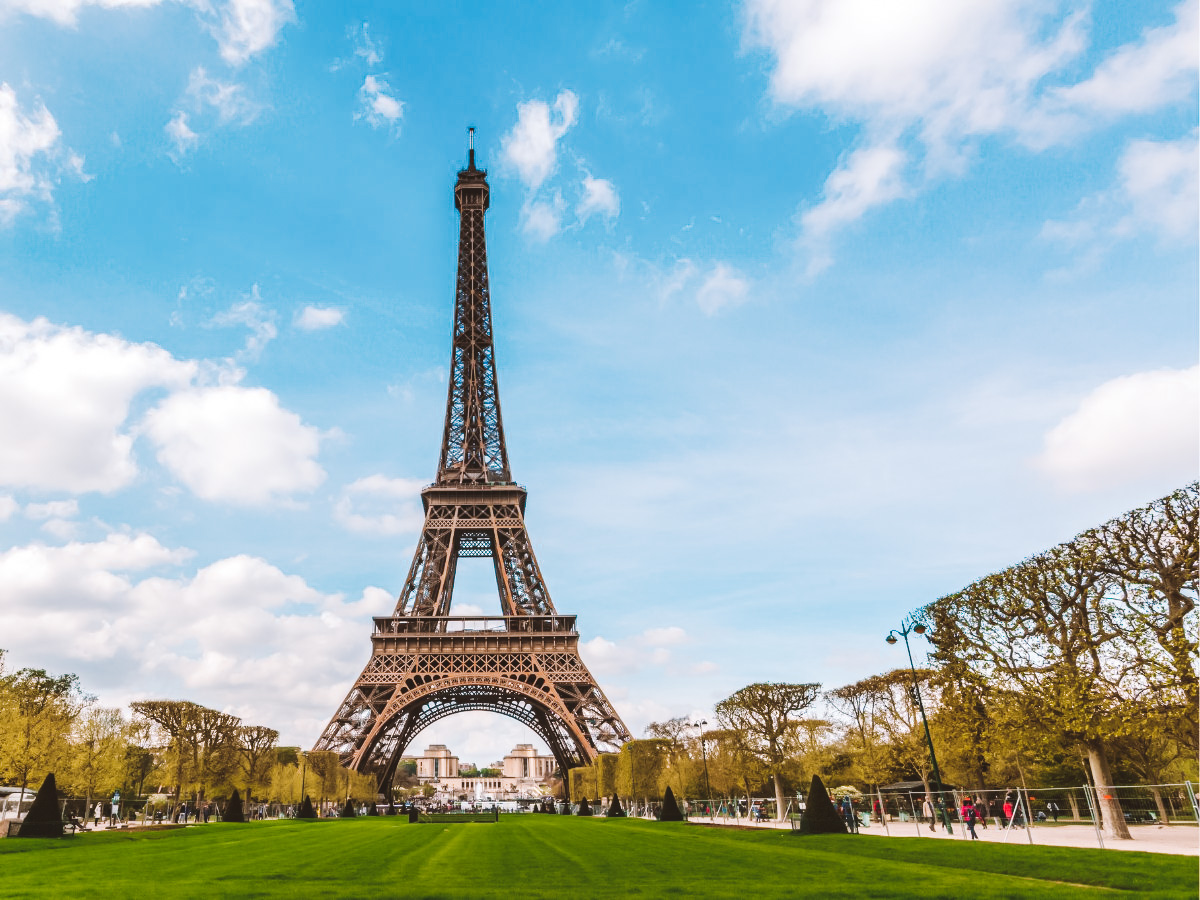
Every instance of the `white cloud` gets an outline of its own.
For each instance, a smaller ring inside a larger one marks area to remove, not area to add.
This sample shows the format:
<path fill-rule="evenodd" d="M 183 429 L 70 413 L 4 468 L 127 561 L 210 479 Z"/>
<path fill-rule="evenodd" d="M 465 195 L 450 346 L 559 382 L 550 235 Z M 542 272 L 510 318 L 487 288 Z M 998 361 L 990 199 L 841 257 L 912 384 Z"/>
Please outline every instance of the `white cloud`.
<path fill-rule="evenodd" d="M 21 634 L 22 663 L 79 673 L 85 684 L 104 685 L 104 703 L 121 703 L 153 696 L 181 696 L 242 715 L 248 722 L 280 728 L 283 742 L 310 745 L 365 661 L 364 641 L 369 633 L 371 614 L 391 605 L 387 593 L 368 587 L 359 600 L 323 593 L 261 559 L 248 556 L 226 557 L 191 573 L 177 571 L 192 554 L 190 550 L 166 548 L 150 535 L 114 534 L 99 542 L 50 547 L 34 544 L 0 552 L 0 634 Z M 313 648 L 319 648 L 320 666 L 313 666 Z"/>
<path fill-rule="evenodd" d="M 1066 491 L 1088 491 L 1144 483 L 1166 488 L 1196 478 L 1200 447 L 1200 365 L 1189 369 L 1149 371 L 1113 379 L 1097 387 L 1080 402 L 1079 407 L 1048 432 L 1036 465 Z"/>
<path fill-rule="evenodd" d="M 211 77 L 204 67 L 197 67 L 190 73 L 188 84 L 170 120 L 164 129 L 174 145 L 169 154 L 177 164 L 200 143 L 201 134 L 194 129 L 193 125 L 206 132 L 214 128 L 233 125 L 244 126 L 253 122 L 263 110 L 263 106 L 249 97 L 243 85 Z"/>
<path fill-rule="evenodd" d="M 79 9 L 87 7 L 96 7 L 104 9 L 127 8 L 140 8 L 158 5 L 163 0 L 4 0 L 0 5 L 0 14 L 7 12 L 20 12 L 35 16 L 49 19 L 63 26 L 76 26 Z"/>
<path fill-rule="evenodd" d="M 1119 160 L 1116 184 L 1110 189 L 1082 200 L 1072 215 L 1060 220 L 1049 220 L 1042 226 L 1041 237 L 1084 252 L 1072 254 L 1077 268 L 1091 268 L 1116 242 L 1150 232 L 1165 240 L 1189 243 L 1194 241 L 1200 216 L 1200 185 L 1197 172 L 1200 167 L 1200 145 L 1195 132 L 1188 136 L 1174 141 L 1135 140 L 1129 143 Z"/>
<path fill-rule="evenodd" d="M 359 92 L 359 110 L 355 115 L 355 119 L 364 119 L 374 128 L 389 127 L 394 133 L 398 133 L 400 121 L 403 115 L 404 103 L 393 96 L 391 87 L 382 76 L 367 75 Z"/>
<path fill-rule="evenodd" d="M 1177 101 L 1186 101 L 1194 92 L 1200 49 L 1200 5 L 1194 0 L 1187 0 L 1175 8 L 1176 21 L 1170 25 L 1146 30 L 1140 41 L 1120 47 L 1099 65 L 1088 79 L 1070 86 L 1051 89 L 1047 104 L 1060 110 L 1114 115 L 1146 112 Z"/>
<path fill-rule="evenodd" d="M 176 111 L 172 117 L 164 127 L 165 132 L 172 142 L 173 148 L 167 152 L 177 164 L 198 145 L 199 137 L 190 127 L 188 114 L 182 111 Z"/>
<path fill-rule="evenodd" d="M 357 480 L 344 488 L 334 510 L 336 520 L 350 531 L 363 534 L 393 535 L 420 531 L 424 519 L 419 495 L 425 484 L 419 480 L 372 475 Z"/>
<path fill-rule="evenodd" d="M 267 344 L 278 335 L 274 312 L 263 307 L 258 285 L 254 284 L 244 300 L 234 304 L 227 310 L 214 316 L 211 324 L 219 326 L 231 326 L 240 325 L 246 327 L 250 332 L 243 350 L 239 352 L 238 358 L 242 360 L 257 360 Z"/>
<path fill-rule="evenodd" d="M 231 65 L 241 65 L 257 54 L 275 45 L 282 28 L 296 20 L 292 0 L 227 0 L 211 3 L 206 0 L 183 0 L 188 5 L 195 9 L 217 41 L 221 55 Z M 164 0 L 4 0 L 0 5 L 0 17 L 7 12 L 23 13 L 52 20 L 61 26 L 77 26 L 79 11 L 86 7 L 105 9 L 132 8 L 146 8 L 160 5 Z"/>
<path fill-rule="evenodd" d="M 320 440 L 317 429 L 303 424 L 299 416 L 281 407 L 277 396 L 265 389 L 228 385 L 175 392 L 145 416 L 144 431 L 156 445 L 158 460 L 195 494 L 203 499 L 241 505 L 255 505 L 314 490 L 325 480 L 325 472 L 316 461 Z"/>
<path fill-rule="evenodd" d="M 355 55 L 360 58 L 371 68 L 383 62 L 383 54 L 377 43 L 370 37 L 370 25 L 365 20 L 355 34 Z"/>
<path fill-rule="evenodd" d="M 180 389 L 190 382 L 198 370 L 196 363 L 179 361 L 153 344 L 133 344 L 116 337 L 56 326 L 41 318 L 31 323 L 0 313 L 0 434 L 0 485 L 77 493 L 93 491 L 111 492 L 132 482 L 137 470 L 132 452 L 133 438 L 126 427 L 132 401 L 142 392 L 152 388 Z"/>
<path fill-rule="evenodd" d="M 742 304 L 747 298 L 749 285 L 745 278 L 735 269 L 724 263 L 718 263 L 713 267 L 696 292 L 696 301 L 702 311 L 707 315 L 713 315 L 725 308 Z"/>
<path fill-rule="evenodd" d="M 0 223 L 11 220 L 33 200 L 51 201 L 53 180 L 58 167 L 60 131 L 54 117 L 40 101 L 29 111 L 22 110 L 14 89 L 6 83 L 0 83 Z M 83 174 L 80 161 L 79 174 Z"/>
<path fill-rule="evenodd" d="M 319 307 L 308 305 L 300 312 L 295 321 L 295 327 L 305 331 L 313 331 L 322 330 L 334 327 L 343 323 L 345 316 L 344 310 L 332 307 Z"/>
<path fill-rule="evenodd" d="M 1036 150 L 1077 137 L 1106 117 L 1134 114 L 1188 99 L 1194 90 L 1197 52 L 1197 3 L 1189 0 L 1176 8 L 1177 23 L 1147 31 L 1139 40 L 1115 50 L 1087 77 L 1073 85 L 1050 84 L 1080 58 L 1088 43 L 1086 11 L 1060 5 L 991 0 L 968 3 L 922 0 L 901 4 L 880 4 L 872 0 L 751 0 L 745 7 L 745 43 L 770 54 L 770 96 L 780 108 L 812 110 L 860 124 L 859 146 L 828 179 L 824 200 L 801 214 L 801 243 L 811 252 L 810 274 L 829 265 L 828 238 L 878 206 L 915 193 L 942 173 L 963 171 L 979 138 L 1000 134 Z M 908 159 L 923 175 L 907 186 L 900 176 Z"/>
<path fill-rule="evenodd" d="M 619 216 L 620 204 L 616 190 L 611 181 L 594 178 L 587 174 L 582 181 L 583 195 L 576 207 L 576 216 L 581 223 L 586 222 L 593 214 L 598 214 L 610 221 Z"/>
<path fill-rule="evenodd" d="M 219 23 L 212 29 L 217 39 L 222 57 L 231 65 L 241 65 L 253 56 L 275 45 L 280 31 L 286 25 L 296 20 L 292 0 L 229 0 L 218 10 Z"/>
<path fill-rule="evenodd" d="M 43 520 L 53 518 L 75 518 L 79 513 L 78 500 L 72 499 L 41 503 L 30 503 L 25 508 L 24 513 L 27 518 L 38 520 Z"/>
<path fill-rule="evenodd" d="M 536 190 L 554 170 L 557 157 L 557 143 L 576 122 L 578 99 L 571 90 L 563 90 L 557 96 L 552 106 L 541 100 L 524 101 L 518 104 L 518 120 L 513 129 L 501 138 L 502 158 L 516 169 L 521 180 L 528 190 Z"/>
<path fill-rule="evenodd" d="M 9 520 L 20 508 L 19 504 L 9 495 L 0 494 L 0 522 Z"/>
<path fill-rule="evenodd" d="M 628 675 L 649 666 L 664 666 L 674 662 L 670 648 L 687 642 L 689 638 L 684 629 L 677 626 L 649 628 L 641 633 L 618 643 L 609 640 L 599 635 L 579 645 L 584 661 L 593 672 L 600 675 Z"/>
<path fill-rule="evenodd" d="M 1171 238 L 1188 238 L 1196 235 L 1200 192 L 1198 173 L 1200 166 L 1197 137 L 1193 134 L 1178 141 L 1135 140 L 1127 147 L 1119 163 L 1120 187 L 1130 206 L 1132 222 L 1146 226 Z"/>
<path fill-rule="evenodd" d="M 904 154 L 892 143 L 857 148 L 845 158 L 826 180 L 823 199 L 815 206 L 804 211 L 800 216 L 801 240 L 810 252 L 809 274 L 814 275 L 828 266 L 831 260 L 827 245 L 830 234 L 839 228 L 860 218 L 871 208 L 885 204 L 904 195 L 906 191 L 902 173 L 906 160 Z"/>
<path fill-rule="evenodd" d="M 204 67 L 197 67 L 191 72 L 185 95 L 196 110 L 211 109 L 215 112 L 219 123 L 224 124 L 232 123 L 249 124 L 262 112 L 262 106 L 248 97 L 244 86 L 234 82 L 228 82 L 209 76 Z"/>
<path fill-rule="evenodd" d="M 521 209 L 522 229 L 536 241 L 545 242 L 560 231 L 562 226 L 561 219 L 565 205 L 560 195 L 556 194 L 549 200 L 528 199 Z"/>

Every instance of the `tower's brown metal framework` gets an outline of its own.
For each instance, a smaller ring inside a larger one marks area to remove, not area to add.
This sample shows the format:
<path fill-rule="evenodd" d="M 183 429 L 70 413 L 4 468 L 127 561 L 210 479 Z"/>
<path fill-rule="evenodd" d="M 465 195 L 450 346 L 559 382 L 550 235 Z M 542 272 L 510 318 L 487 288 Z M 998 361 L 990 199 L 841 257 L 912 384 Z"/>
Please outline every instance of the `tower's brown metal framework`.
<path fill-rule="evenodd" d="M 504 714 L 527 725 L 546 742 L 563 770 L 590 763 L 600 751 L 616 749 L 631 735 L 580 657 L 574 617 L 556 613 L 523 522 L 527 491 L 512 480 L 505 443 L 496 378 L 483 216 L 490 203 L 486 171 L 476 168 L 472 145 L 467 168 L 460 171 L 454 188 L 455 206 L 460 214 L 460 235 L 447 413 L 436 481 L 421 492 L 426 521 L 393 616 L 374 618 L 371 658 L 314 747 L 339 753 L 344 765 L 377 776 L 382 791 L 390 785 L 397 763 L 412 739 L 426 726 L 446 716 L 471 709 Z M 460 557 L 492 557 L 503 615 L 494 617 L 449 617 L 456 566 Z"/>

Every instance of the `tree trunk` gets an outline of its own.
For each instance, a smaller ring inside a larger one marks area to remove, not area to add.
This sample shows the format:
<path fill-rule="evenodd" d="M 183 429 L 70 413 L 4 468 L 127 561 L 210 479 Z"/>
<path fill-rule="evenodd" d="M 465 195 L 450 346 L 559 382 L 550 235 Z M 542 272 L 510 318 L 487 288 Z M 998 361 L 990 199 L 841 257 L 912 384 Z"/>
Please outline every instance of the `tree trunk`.
<path fill-rule="evenodd" d="M 1170 819 L 1167 812 L 1160 789 L 1152 786 L 1150 789 L 1156 804 L 1161 825 L 1170 825 Z"/>
<path fill-rule="evenodd" d="M 1112 780 L 1105 748 L 1102 741 L 1089 741 L 1085 746 L 1096 792 L 1104 833 L 1113 839 L 1124 840 L 1132 839 L 1119 801 L 1111 785 Z"/>
<path fill-rule="evenodd" d="M 1081 820 L 1079 809 L 1078 802 L 1073 790 L 1067 795 L 1067 800 L 1071 809 L 1072 819 L 1077 822 Z"/>
<path fill-rule="evenodd" d="M 783 821 L 785 817 L 785 809 L 783 787 L 782 781 L 778 773 L 773 773 L 777 806 L 776 817 L 776 821 Z"/>

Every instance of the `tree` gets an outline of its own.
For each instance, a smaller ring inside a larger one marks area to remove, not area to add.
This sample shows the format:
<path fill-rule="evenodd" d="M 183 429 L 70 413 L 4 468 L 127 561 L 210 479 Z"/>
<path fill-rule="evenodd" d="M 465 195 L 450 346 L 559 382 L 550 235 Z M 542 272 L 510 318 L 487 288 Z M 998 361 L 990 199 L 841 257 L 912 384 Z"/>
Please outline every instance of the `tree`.
<path fill-rule="evenodd" d="M 1122 686 L 1133 670 L 1111 650 L 1120 630 L 1113 618 L 1110 591 L 1113 578 L 1098 565 L 1095 541 L 1084 539 L 1063 544 L 935 602 L 925 610 L 935 625 L 931 638 L 939 660 L 957 659 L 972 668 L 994 693 L 1019 706 L 1023 722 L 1046 733 L 1058 733 L 1078 743 L 1086 753 L 1098 793 L 1106 832 L 1116 839 L 1128 839 L 1130 835 L 1112 785 L 1108 746 L 1128 726 L 1130 709 L 1122 698 Z"/>
<path fill-rule="evenodd" d="M 235 732 L 235 745 L 245 783 L 247 802 L 250 802 L 254 790 L 266 786 L 270 765 L 275 757 L 274 752 L 279 735 L 278 731 L 262 726 L 240 726 Z"/>
<path fill-rule="evenodd" d="M 68 788 L 84 795 L 85 809 L 91 809 L 93 796 L 102 796 L 122 786 L 127 775 L 128 725 L 118 708 L 93 707 L 83 712 L 75 724 L 72 745 L 72 760 Z"/>
<path fill-rule="evenodd" d="M 746 746 L 767 765 L 773 777 L 777 804 L 776 817 L 782 819 L 786 810 L 782 771 L 787 759 L 795 745 L 796 722 L 793 716 L 811 705 L 819 695 L 821 685 L 817 683 L 792 684 L 756 683 L 743 688 L 716 705 L 715 711 L 718 719 L 726 729 L 742 732 L 746 738 Z"/>
<path fill-rule="evenodd" d="M 83 709 L 95 699 L 82 693 L 77 676 L 73 674 L 52 676 L 43 669 L 23 668 L 7 676 L 0 675 L 0 778 L 14 780 L 24 789 L 33 780 L 53 770 L 65 769 L 69 762 L 71 728 Z"/>
<path fill-rule="evenodd" d="M 163 748 L 162 761 L 168 770 L 175 803 L 172 818 L 176 815 L 183 798 L 184 778 L 195 769 L 189 769 L 193 764 L 197 753 L 198 733 L 202 707 L 189 701 L 161 700 L 134 701 L 130 706 L 135 716 L 148 726 L 153 740 L 157 740 Z"/>
<path fill-rule="evenodd" d="M 1122 587 L 1113 593 L 1114 614 L 1121 627 L 1120 641 L 1146 679 L 1147 698 L 1165 713 L 1164 720 L 1177 723 L 1173 736 L 1195 754 L 1200 748 L 1200 686 L 1195 666 L 1198 648 L 1197 593 L 1200 568 L 1200 484 L 1194 482 L 1165 497 L 1116 518 L 1085 536 L 1095 543 L 1098 567 Z"/>

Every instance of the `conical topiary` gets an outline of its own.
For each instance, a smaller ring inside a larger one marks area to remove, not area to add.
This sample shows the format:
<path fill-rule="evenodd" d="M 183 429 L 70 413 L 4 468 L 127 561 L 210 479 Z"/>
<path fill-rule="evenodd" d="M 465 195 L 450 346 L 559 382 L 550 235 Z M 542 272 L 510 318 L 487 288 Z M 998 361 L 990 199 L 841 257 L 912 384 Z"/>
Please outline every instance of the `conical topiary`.
<path fill-rule="evenodd" d="M 607 817 L 625 817 L 626 813 L 622 807 L 618 796 L 614 794 L 611 802 L 606 814 Z"/>
<path fill-rule="evenodd" d="M 238 823 L 244 823 L 245 821 L 243 806 L 239 791 L 235 788 L 227 805 L 223 819 L 225 822 Z"/>
<path fill-rule="evenodd" d="M 408 810 L 408 819 L 409 823 L 419 823 L 419 819 L 420 813 L 417 807 L 413 806 Z"/>
<path fill-rule="evenodd" d="M 317 819 L 317 814 L 308 795 L 305 795 L 295 818 L 302 819 Z"/>
<path fill-rule="evenodd" d="M 345 818 L 352 818 L 356 817 L 357 813 L 351 801 L 348 797 L 340 813 L 340 817 Z"/>
<path fill-rule="evenodd" d="M 577 816 L 589 816 L 594 815 L 588 800 L 585 795 L 581 800 L 577 812 Z"/>
<path fill-rule="evenodd" d="M 59 803 L 54 774 L 50 773 L 46 777 L 36 795 L 35 799 L 22 822 L 17 837 L 63 837 L 63 823 Z"/>
<path fill-rule="evenodd" d="M 814 775 L 811 784 L 805 808 L 802 814 L 799 830 L 799 834 L 846 834 L 847 830 L 844 818 L 835 808 L 822 781 L 819 776 Z"/>
<path fill-rule="evenodd" d="M 548 814 L 558 814 L 557 806 L 556 802 L 551 799 L 547 803 L 543 811 Z"/>
<path fill-rule="evenodd" d="M 683 815 L 677 803 L 672 789 L 668 786 L 664 795 L 661 812 L 659 817 L 661 821 L 683 821 Z"/>
<path fill-rule="evenodd" d="M 379 804 L 375 801 L 368 802 L 367 813 L 368 816 L 379 816 L 378 805 Z"/>

